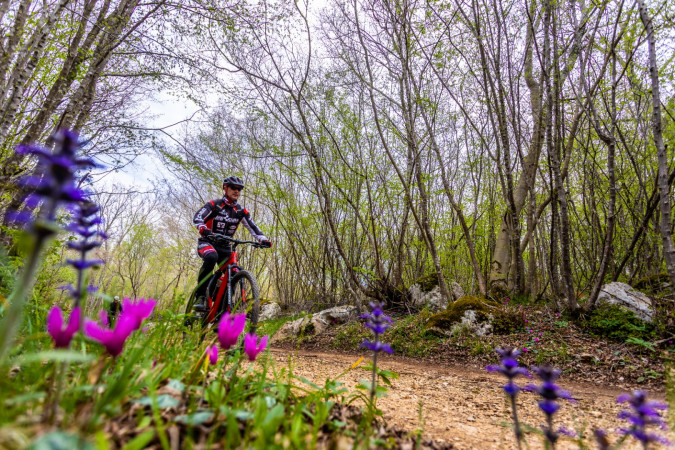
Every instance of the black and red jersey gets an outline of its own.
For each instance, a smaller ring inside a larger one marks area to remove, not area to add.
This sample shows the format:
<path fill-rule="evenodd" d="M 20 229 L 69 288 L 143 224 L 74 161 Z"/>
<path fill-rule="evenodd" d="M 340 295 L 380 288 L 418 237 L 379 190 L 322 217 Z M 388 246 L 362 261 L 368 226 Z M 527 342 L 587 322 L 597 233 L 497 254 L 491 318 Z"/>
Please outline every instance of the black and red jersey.
<path fill-rule="evenodd" d="M 225 198 L 209 201 L 196 213 L 193 219 L 193 223 L 200 233 L 205 228 L 206 228 L 217 234 L 221 234 L 230 237 L 234 235 L 240 223 L 247 229 L 253 238 L 260 242 L 267 239 L 251 218 L 249 211 L 237 203 L 232 203 Z"/>

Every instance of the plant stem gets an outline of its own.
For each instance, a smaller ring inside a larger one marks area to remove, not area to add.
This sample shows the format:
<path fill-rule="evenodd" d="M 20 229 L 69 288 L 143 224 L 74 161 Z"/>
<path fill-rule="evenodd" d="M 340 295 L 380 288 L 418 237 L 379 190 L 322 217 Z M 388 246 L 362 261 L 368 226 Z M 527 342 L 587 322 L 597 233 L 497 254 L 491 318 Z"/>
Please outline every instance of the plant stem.
<path fill-rule="evenodd" d="M 374 352 L 373 359 L 373 367 L 371 387 L 370 396 L 371 406 L 374 410 L 374 401 L 376 389 L 377 375 L 377 360 L 378 352 Z"/>
<path fill-rule="evenodd" d="M 8 353 L 23 322 L 24 309 L 27 295 L 31 291 L 35 281 L 35 274 L 40 266 L 42 250 L 48 240 L 48 236 L 38 232 L 33 247 L 26 261 L 21 277 L 8 298 L 9 308 L 6 315 L 0 323 L 0 364 L 2 364 Z"/>
<path fill-rule="evenodd" d="M 511 402 L 512 412 L 514 424 L 514 430 L 516 438 L 517 444 L 519 450 L 521 449 L 521 440 L 522 432 L 520 428 L 517 412 L 517 407 L 516 402 L 515 395 L 510 395 Z"/>

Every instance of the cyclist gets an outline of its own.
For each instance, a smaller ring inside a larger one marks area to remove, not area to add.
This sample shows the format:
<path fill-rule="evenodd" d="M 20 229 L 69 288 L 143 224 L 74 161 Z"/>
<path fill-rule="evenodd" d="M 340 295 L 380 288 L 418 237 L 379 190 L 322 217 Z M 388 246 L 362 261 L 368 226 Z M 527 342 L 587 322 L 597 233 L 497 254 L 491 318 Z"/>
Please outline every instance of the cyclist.
<path fill-rule="evenodd" d="M 108 321 L 111 328 L 114 325 L 117 315 L 121 313 L 123 309 L 118 296 L 114 296 L 113 300 L 110 304 L 108 312 Z"/>
<path fill-rule="evenodd" d="M 253 238 L 268 248 L 272 246 L 271 242 L 262 232 L 252 220 L 249 211 L 240 205 L 237 201 L 244 187 L 244 181 L 238 176 L 228 176 L 223 182 L 224 194 L 222 198 L 207 202 L 194 216 L 193 223 L 201 235 L 198 241 L 198 255 L 204 260 L 198 276 L 199 281 L 196 293 L 197 300 L 193 309 L 199 311 L 206 310 L 205 298 L 208 280 L 214 268 L 219 261 L 223 263 L 228 260 L 231 254 L 231 247 L 227 245 L 222 247 L 217 247 L 206 238 L 215 233 L 232 237 L 242 222 Z"/>

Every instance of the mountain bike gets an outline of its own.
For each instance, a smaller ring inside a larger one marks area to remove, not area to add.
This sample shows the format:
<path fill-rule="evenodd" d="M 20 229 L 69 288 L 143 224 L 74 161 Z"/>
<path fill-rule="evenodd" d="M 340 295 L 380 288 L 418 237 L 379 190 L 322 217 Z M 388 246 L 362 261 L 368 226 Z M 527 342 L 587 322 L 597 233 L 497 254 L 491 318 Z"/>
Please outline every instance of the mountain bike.
<path fill-rule="evenodd" d="M 208 281 L 206 292 L 205 311 L 192 311 L 197 300 L 195 288 L 191 294 L 185 312 L 186 316 L 185 325 L 190 328 L 196 323 L 200 323 L 203 332 L 210 324 L 217 324 L 222 314 L 226 312 L 233 314 L 246 313 L 249 332 L 254 333 L 257 326 L 260 309 L 260 300 L 258 283 L 254 276 L 249 272 L 241 268 L 238 264 L 237 245 L 249 244 L 256 248 L 269 248 L 256 241 L 246 241 L 238 240 L 219 234 L 214 234 L 206 238 L 217 247 L 232 245 L 232 252 L 228 260 L 220 265 Z"/>

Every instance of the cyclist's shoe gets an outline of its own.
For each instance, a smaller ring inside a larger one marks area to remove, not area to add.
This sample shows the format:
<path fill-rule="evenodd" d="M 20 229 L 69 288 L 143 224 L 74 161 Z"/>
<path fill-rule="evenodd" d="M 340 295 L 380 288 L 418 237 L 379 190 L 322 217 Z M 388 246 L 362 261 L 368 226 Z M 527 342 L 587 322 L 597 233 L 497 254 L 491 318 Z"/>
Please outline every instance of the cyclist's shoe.
<path fill-rule="evenodd" d="M 205 302 L 205 297 L 201 296 L 197 298 L 196 302 L 193 307 L 194 312 L 205 312 L 209 309 L 208 308 Z"/>

